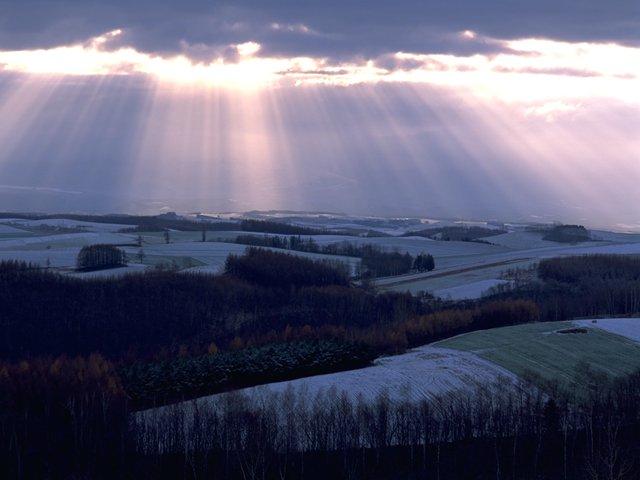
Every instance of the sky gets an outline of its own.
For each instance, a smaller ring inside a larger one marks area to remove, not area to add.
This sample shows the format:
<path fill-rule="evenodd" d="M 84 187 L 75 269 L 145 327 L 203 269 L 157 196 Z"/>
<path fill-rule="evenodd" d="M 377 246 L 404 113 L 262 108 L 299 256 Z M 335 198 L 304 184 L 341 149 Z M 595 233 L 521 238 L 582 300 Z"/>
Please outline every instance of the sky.
<path fill-rule="evenodd" d="M 527 1 L 509 0 L 289 1 L 92 1 L 0 0 L 0 204 L 3 210 L 117 212 L 287 210 L 317 210 L 362 214 L 532 221 L 562 221 L 623 229 L 640 228 L 640 1 Z"/>

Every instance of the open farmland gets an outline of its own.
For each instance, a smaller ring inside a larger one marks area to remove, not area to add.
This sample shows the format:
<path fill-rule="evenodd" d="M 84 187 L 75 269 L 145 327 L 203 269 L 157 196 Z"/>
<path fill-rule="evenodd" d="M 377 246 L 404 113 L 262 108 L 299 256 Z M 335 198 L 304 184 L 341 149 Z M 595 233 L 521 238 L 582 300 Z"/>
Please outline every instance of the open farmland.
<path fill-rule="evenodd" d="M 15 227 L 15 226 L 4 224 L 0 224 L 0 240 L 10 238 L 17 237 L 30 236 L 31 232 L 21 229 Z"/>
<path fill-rule="evenodd" d="M 390 399 L 398 401 L 406 400 L 413 401 L 427 400 L 437 402 L 446 395 L 463 392 L 471 392 L 481 387 L 496 384 L 507 386 L 517 383 L 517 377 L 507 370 L 472 353 L 444 348 L 429 346 L 423 346 L 401 355 L 380 358 L 370 367 L 268 384 L 237 390 L 252 399 L 268 394 L 280 394 L 291 390 L 312 399 L 334 390 L 339 394 L 345 393 L 353 400 L 374 401 L 380 394 L 386 394 Z M 198 408 L 204 409 L 227 394 L 223 393 L 197 399 Z M 183 404 L 185 408 L 192 408 L 192 402 L 188 401 Z M 165 408 L 161 407 L 154 412 L 161 413 Z"/>
<path fill-rule="evenodd" d="M 0 250 L 33 250 L 54 248 L 75 247 L 81 247 L 87 245 L 100 243 L 111 244 L 128 244 L 133 243 L 135 237 L 130 235 L 106 232 L 84 232 L 80 233 L 65 233 L 59 234 L 38 236 L 36 235 L 10 239 L 0 240 Z"/>
<path fill-rule="evenodd" d="M 640 344 L 630 338 L 640 339 L 640 319 L 605 319 L 593 324 L 591 320 L 536 323 L 477 331 L 413 349 L 405 354 L 379 358 L 370 367 L 267 384 L 238 390 L 254 399 L 267 394 L 282 394 L 289 390 L 314 398 L 332 391 L 344 393 L 355 400 L 372 401 L 381 394 L 385 394 L 392 400 L 437 401 L 449 394 L 473 391 L 479 387 L 498 384 L 506 387 L 516 385 L 519 379 L 531 379 L 542 387 L 548 382 L 555 382 L 580 392 L 588 380 L 585 376 L 589 369 L 596 374 L 617 377 L 632 373 L 640 368 Z M 223 398 L 226 393 L 197 398 L 198 407 L 207 408 L 207 403 Z M 589 326 L 576 331 L 575 326 Z M 190 408 L 191 402 L 185 402 L 185 407 Z"/>
<path fill-rule="evenodd" d="M 31 219 L 1 219 L 0 223 L 7 224 L 17 227 L 31 228 L 46 227 L 68 229 L 76 229 L 91 232 L 117 232 L 122 229 L 129 228 L 131 225 L 92 222 L 63 218 L 50 218 L 37 220 Z"/>
<path fill-rule="evenodd" d="M 215 273 L 219 272 L 230 254 L 241 255 L 246 251 L 247 246 L 238 244 L 222 242 L 195 242 L 157 243 L 141 247 L 147 256 L 160 258 L 164 261 L 170 262 L 173 257 L 191 258 L 200 263 L 190 270 L 197 271 L 203 271 Z M 353 270 L 359 261 L 359 259 L 351 257 L 337 256 L 276 249 L 269 250 L 280 251 L 307 258 L 346 262 Z M 134 257 L 140 249 L 139 247 L 126 247 L 125 250 L 130 257 Z"/>
<path fill-rule="evenodd" d="M 436 260 L 436 269 L 431 272 L 410 274 L 377 279 L 376 283 L 382 290 L 408 291 L 415 293 L 421 291 L 435 292 L 455 287 L 468 285 L 483 281 L 494 281 L 499 279 L 504 271 L 515 268 L 526 268 L 543 259 L 562 256 L 600 254 L 640 254 L 640 243 L 635 235 L 612 234 L 611 239 L 616 241 L 585 242 L 573 245 L 565 245 L 541 240 L 541 233 L 514 231 L 495 237 L 490 237 L 491 241 L 495 239 L 502 244 L 500 252 L 472 253 L 463 254 L 464 245 L 458 246 L 460 253 L 442 256 L 436 249 L 432 250 Z M 436 244 L 474 244 L 474 242 L 442 242 L 432 241 Z"/>
<path fill-rule="evenodd" d="M 493 287 L 509 283 L 508 281 L 497 279 L 487 279 L 474 282 L 433 291 L 434 295 L 445 299 L 458 300 L 480 298 L 485 292 Z"/>
<path fill-rule="evenodd" d="M 543 233 L 526 231 L 521 227 L 506 227 L 509 232 L 488 238 L 489 243 L 454 241 L 439 241 L 417 236 L 398 236 L 405 231 L 404 227 L 389 236 L 369 237 L 330 234 L 322 235 L 300 235 L 304 239 L 311 238 L 320 246 L 343 242 L 361 245 L 370 244 L 386 250 L 395 250 L 413 255 L 428 253 L 435 258 L 436 269 L 430 272 L 413 273 L 376 279 L 375 283 L 379 289 L 415 293 L 427 291 L 443 298 L 457 299 L 478 298 L 490 287 L 501 283 L 503 273 L 508 269 L 528 267 L 542 259 L 558 256 L 603 253 L 640 254 L 640 236 L 600 231 L 594 232 L 594 237 L 601 241 L 575 244 L 559 244 L 542 239 Z M 179 269 L 213 272 L 219 272 L 229 254 L 241 254 L 246 250 L 244 245 L 229 243 L 239 235 L 272 236 L 286 237 L 290 235 L 235 230 L 221 231 L 209 230 L 206 234 L 206 242 L 202 242 L 202 231 L 169 231 L 170 243 L 166 244 L 164 231 L 123 233 L 118 232 L 133 225 L 67 219 L 62 217 L 38 220 L 8 219 L 0 220 L 0 258 L 22 260 L 63 269 L 73 268 L 75 262 L 73 257 L 82 246 L 99 243 L 123 246 L 132 264 L 140 263 L 140 249 L 144 252 L 142 264 L 147 266 L 172 265 Z M 350 224 L 345 217 L 335 224 L 325 218 L 312 216 L 299 223 L 310 227 L 343 226 L 348 224 L 353 227 L 379 223 L 379 220 L 353 218 Z M 311 258 L 344 261 L 354 270 L 360 259 L 350 257 L 325 255 L 289 250 L 291 254 Z M 461 225 L 454 221 L 430 221 L 418 223 L 413 226 Z M 135 246 L 139 236 L 142 240 L 142 247 Z M 479 222 L 480 226 L 491 227 L 487 223 Z"/>
<path fill-rule="evenodd" d="M 472 332 L 436 343 L 438 347 L 454 349 L 475 354 L 506 369 L 519 376 L 526 376 L 531 372 L 544 381 L 558 382 L 570 388 L 583 388 L 585 380 L 583 375 L 586 365 L 595 373 L 614 377 L 630 374 L 640 368 L 640 344 L 622 336 L 597 328 L 575 330 L 576 325 L 569 321 L 519 325 Z"/>

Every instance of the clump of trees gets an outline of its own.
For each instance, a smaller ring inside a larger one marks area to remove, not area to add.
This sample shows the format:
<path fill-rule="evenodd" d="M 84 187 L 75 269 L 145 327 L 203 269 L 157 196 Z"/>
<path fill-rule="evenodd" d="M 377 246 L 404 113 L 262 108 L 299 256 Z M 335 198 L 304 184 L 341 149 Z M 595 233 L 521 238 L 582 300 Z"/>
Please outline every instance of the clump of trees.
<path fill-rule="evenodd" d="M 535 225 L 527 227 L 527 231 L 540 233 L 543 234 L 543 239 L 560 243 L 575 243 L 588 241 L 592 240 L 590 233 L 583 225 L 566 225 L 562 224 L 548 225 L 542 225 Z"/>
<path fill-rule="evenodd" d="M 270 287 L 282 287 L 286 288 L 295 287 L 338 285 L 348 286 L 350 276 L 349 267 L 342 262 L 331 262 L 324 260 L 315 260 L 297 257 L 293 255 L 259 248 L 249 247 L 244 255 L 230 255 L 226 260 L 224 270 L 226 274 L 250 283 Z"/>
<path fill-rule="evenodd" d="M 591 236 L 588 230 L 583 225 L 557 225 L 548 230 L 547 232 L 543 237 L 544 240 L 552 241 L 562 243 L 574 243 L 583 242 L 591 240 Z"/>
<path fill-rule="evenodd" d="M 121 367 L 119 372 L 126 390 L 136 407 L 151 406 L 206 395 L 236 388 L 363 367 L 369 364 L 377 356 L 374 351 L 362 344 L 332 340 L 304 340 L 273 343 L 258 347 L 253 347 L 192 357 L 186 356 L 167 359 L 157 362 L 141 362 Z M 242 340 L 238 336 L 236 346 L 242 346 Z"/>
<path fill-rule="evenodd" d="M 535 301 L 541 308 L 541 320 L 548 321 L 602 315 L 631 315 L 640 313 L 640 261 L 637 256 L 627 255 L 587 255 L 583 256 L 561 257 L 542 260 L 537 267 L 538 279 L 527 280 L 528 276 L 525 271 L 521 282 L 511 287 L 505 286 L 494 289 L 493 297 L 502 299 L 525 298 Z"/>
<path fill-rule="evenodd" d="M 295 225 L 287 223 L 277 222 L 266 220 L 245 219 L 240 222 L 240 230 L 251 232 L 260 232 L 289 235 L 318 235 L 330 233 L 333 234 L 340 234 L 342 232 L 303 226 Z"/>
<path fill-rule="evenodd" d="M 447 226 L 445 227 L 428 228 L 423 230 L 407 232 L 404 236 L 419 236 L 442 241 L 458 241 L 488 243 L 480 239 L 507 233 L 505 229 L 492 228 L 488 228 L 476 226 Z"/>
<path fill-rule="evenodd" d="M 586 255 L 582 256 L 562 257 L 542 260 L 538 266 L 538 275 L 542 280 L 576 284 L 582 281 L 612 280 L 635 281 L 640 281 L 640 257 L 636 256 L 614 255 Z"/>
<path fill-rule="evenodd" d="M 413 269 L 419 272 L 430 271 L 435 270 L 435 263 L 433 255 L 421 253 L 416 256 L 413 262 Z"/>
<path fill-rule="evenodd" d="M 89 270 L 95 270 L 118 267 L 126 265 L 126 255 L 124 251 L 112 245 L 104 244 L 96 244 L 82 247 L 77 256 L 76 264 L 78 270 L 88 271 Z"/>
<path fill-rule="evenodd" d="M 402 253 L 398 251 L 387 252 L 373 245 L 363 245 L 360 267 L 360 278 L 373 277 L 394 276 L 410 272 L 414 262 L 413 257 L 408 253 Z"/>
<path fill-rule="evenodd" d="M 230 389 L 366 366 L 379 355 L 389 353 L 401 353 L 406 349 L 470 331 L 537 321 L 540 315 L 536 305 L 528 301 L 505 302 L 490 302 L 476 308 L 446 310 L 427 315 L 382 324 L 378 323 L 364 326 L 342 326 L 327 319 L 326 323 L 314 326 L 308 325 L 293 327 L 289 325 L 279 332 L 273 331 L 236 336 L 231 343 L 231 351 L 220 352 L 214 347 L 215 354 L 173 357 L 153 362 L 140 362 L 120 369 L 125 388 L 137 405 L 154 405 L 219 392 Z"/>

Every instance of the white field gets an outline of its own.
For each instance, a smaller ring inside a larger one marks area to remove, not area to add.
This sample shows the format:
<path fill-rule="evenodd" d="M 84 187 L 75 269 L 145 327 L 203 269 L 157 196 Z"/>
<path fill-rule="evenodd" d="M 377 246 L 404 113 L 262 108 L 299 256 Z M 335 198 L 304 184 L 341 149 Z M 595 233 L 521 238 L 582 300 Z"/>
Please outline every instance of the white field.
<path fill-rule="evenodd" d="M 520 231 L 510 231 L 510 232 L 486 238 L 486 240 L 498 245 L 501 245 L 516 250 L 521 250 L 537 248 L 558 246 L 558 243 L 553 242 L 542 239 L 543 235 L 534 232 Z"/>
<path fill-rule="evenodd" d="M 583 327 L 601 329 L 611 333 L 625 337 L 632 340 L 640 342 L 640 318 L 606 318 L 608 319 L 584 320 L 575 320 L 574 324 Z"/>
<path fill-rule="evenodd" d="M 497 279 L 486 279 L 466 284 L 432 291 L 434 295 L 445 299 L 457 300 L 472 299 L 480 298 L 486 291 L 495 286 L 509 283 L 508 281 Z"/>
<path fill-rule="evenodd" d="M 25 236 L 0 239 L 0 260 L 19 260 L 42 266 L 48 265 L 55 268 L 66 269 L 75 267 L 77 255 L 82 246 L 99 243 L 118 244 L 132 243 L 136 237 L 132 235 L 121 234 L 106 232 L 82 232 L 51 235 L 33 235 L 27 232 Z"/>
<path fill-rule="evenodd" d="M 475 268 L 458 273 L 453 273 L 435 277 L 427 276 L 421 279 L 415 279 L 409 282 L 389 286 L 382 289 L 407 292 L 408 291 L 414 294 L 423 291 L 427 291 L 433 293 L 457 287 L 462 287 L 479 282 L 497 280 L 507 268 L 526 268 L 536 262 L 529 260 L 516 262 L 489 267 Z"/>
<path fill-rule="evenodd" d="M 135 239 L 135 235 L 104 232 L 83 232 L 79 233 L 73 233 L 15 238 L 0 240 L 0 250 L 15 250 L 38 249 L 56 248 L 65 247 L 80 247 L 86 245 L 101 243 L 114 244 L 121 244 L 132 243 Z"/>
<path fill-rule="evenodd" d="M 9 260 L 17 260 L 38 265 L 42 267 L 48 265 L 55 268 L 67 269 L 75 267 L 76 263 L 76 257 L 81 247 L 67 247 L 69 248 L 44 249 L 16 250 L 0 250 L 0 261 Z"/>
<path fill-rule="evenodd" d="M 624 233 L 614 232 L 602 230 L 592 230 L 591 234 L 593 238 L 604 241 L 624 243 L 629 243 L 640 242 L 640 233 Z"/>
<path fill-rule="evenodd" d="M 30 235 L 30 232 L 25 231 L 10 225 L 0 223 L 0 235 L 4 235 L 8 234 L 13 235 Z"/>
<path fill-rule="evenodd" d="M 69 228 L 76 228 L 85 230 L 89 232 L 117 232 L 122 229 L 132 227 L 132 225 L 102 223 L 81 221 L 62 218 L 55 218 L 53 219 L 32 220 L 24 219 L 2 219 L 0 222 L 5 223 L 10 223 L 14 225 L 22 225 L 26 227 L 32 227 L 45 226 Z"/>
<path fill-rule="evenodd" d="M 340 395 L 344 393 L 354 400 L 371 401 L 383 393 L 391 400 L 402 401 L 416 401 L 425 400 L 436 403 L 448 394 L 463 393 L 470 393 L 481 387 L 499 384 L 505 388 L 515 387 L 519 378 L 507 370 L 472 353 L 462 351 L 429 346 L 423 346 L 401 355 L 379 358 L 372 366 L 360 369 L 315 376 L 246 388 L 236 391 L 245 394 L 250 398 L 259 398 L 264 395 L 281 394 L 288 390 L 300 393 L 311 399 L 333 390 Z M 199 398 L 194 401 L 198 403 L 198 408 L 207 408 L 228 393 L 223 393 Z M 193 401 L 187 401 L 179 404 L 186 408 L 193 408 Z M 160 413 L 164 407 L 159 407 L 154 413 Z"/>

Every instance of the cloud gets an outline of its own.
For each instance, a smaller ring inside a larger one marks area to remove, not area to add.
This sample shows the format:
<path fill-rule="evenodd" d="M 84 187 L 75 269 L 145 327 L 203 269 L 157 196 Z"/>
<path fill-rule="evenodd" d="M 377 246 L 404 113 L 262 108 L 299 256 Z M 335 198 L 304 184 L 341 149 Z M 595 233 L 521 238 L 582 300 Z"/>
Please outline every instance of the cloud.
<path fill-rule="evenodd" d="M 559 101 L 554 101 L 525 108 L 525 116 L 536 116 L 543 117 L 548 122 L 552 122 L 562 115 L 571 114 L 583 107 L 581 103 L 571 104 Z"/>
<path fill-rule="evenodd" d="M 180 53 L 148 53 L 126 45 L 130 33 L 125 29 L 119 28 L 73 44 L 43 49 L 0 51 L 0 69 L 6 72 L 36 74 L 90 76 L 121 75 L 142 75 L 161 82 L 185 83 L 232 88 L 260 88 L 310 84 L 341 85 L 388 83 L 423 83 L 469 90 L 480 95 L 499 98 L 506 101 L 538 102 L 606 96 L 629 102 L 640 102 L 640 48 L 608 43 L 563 42 L 544 39 L 527 39 L 501 40 L 480 35 L 457 34 L 459 40 L 491 46 L 493 51 L 468 55 L 443 54 L 430 52 L 387 52 L 377 57 L 337 60 L 331 57 L 275 55 L 258 42 L 245 38 L 241 42 L 213 47 L 183 42 Z"/>
<path fill-rule="evenodd" d="M 125 29 L 127 45 L 143 53 L 158 54 L 191 54 L 183 45 L 199 46 L 197 50 L 216 49 L 250 40 L 262 45 L 264 53 L 269 55 L 326 57 L 339 61 L 352 61 L 357 58 L 373 58 L 389 52 L 402 51 L 466 55 L 485 52 L 492 47 L 476 40 L 481 37 L 510 39 L 541 37 L 570 42 L 610 42 L 639 45 L 640 11 L 634 1 L 582 0 L 578 2 L 564 0 L 540 0 L 536 2 L 505 2 L 501 0 L 401 0 L 391 3 L 386 0 L 353 1 L 317 0 L 222 0 L 215 2 L 207 0 L 139 0 L 135 1 L 61 0 L 49 3 L 38 0 L 6 0 L 0 3 L 0 48 L 7 50 L 33 49 L 72 44 L 117 28 Z"/>

